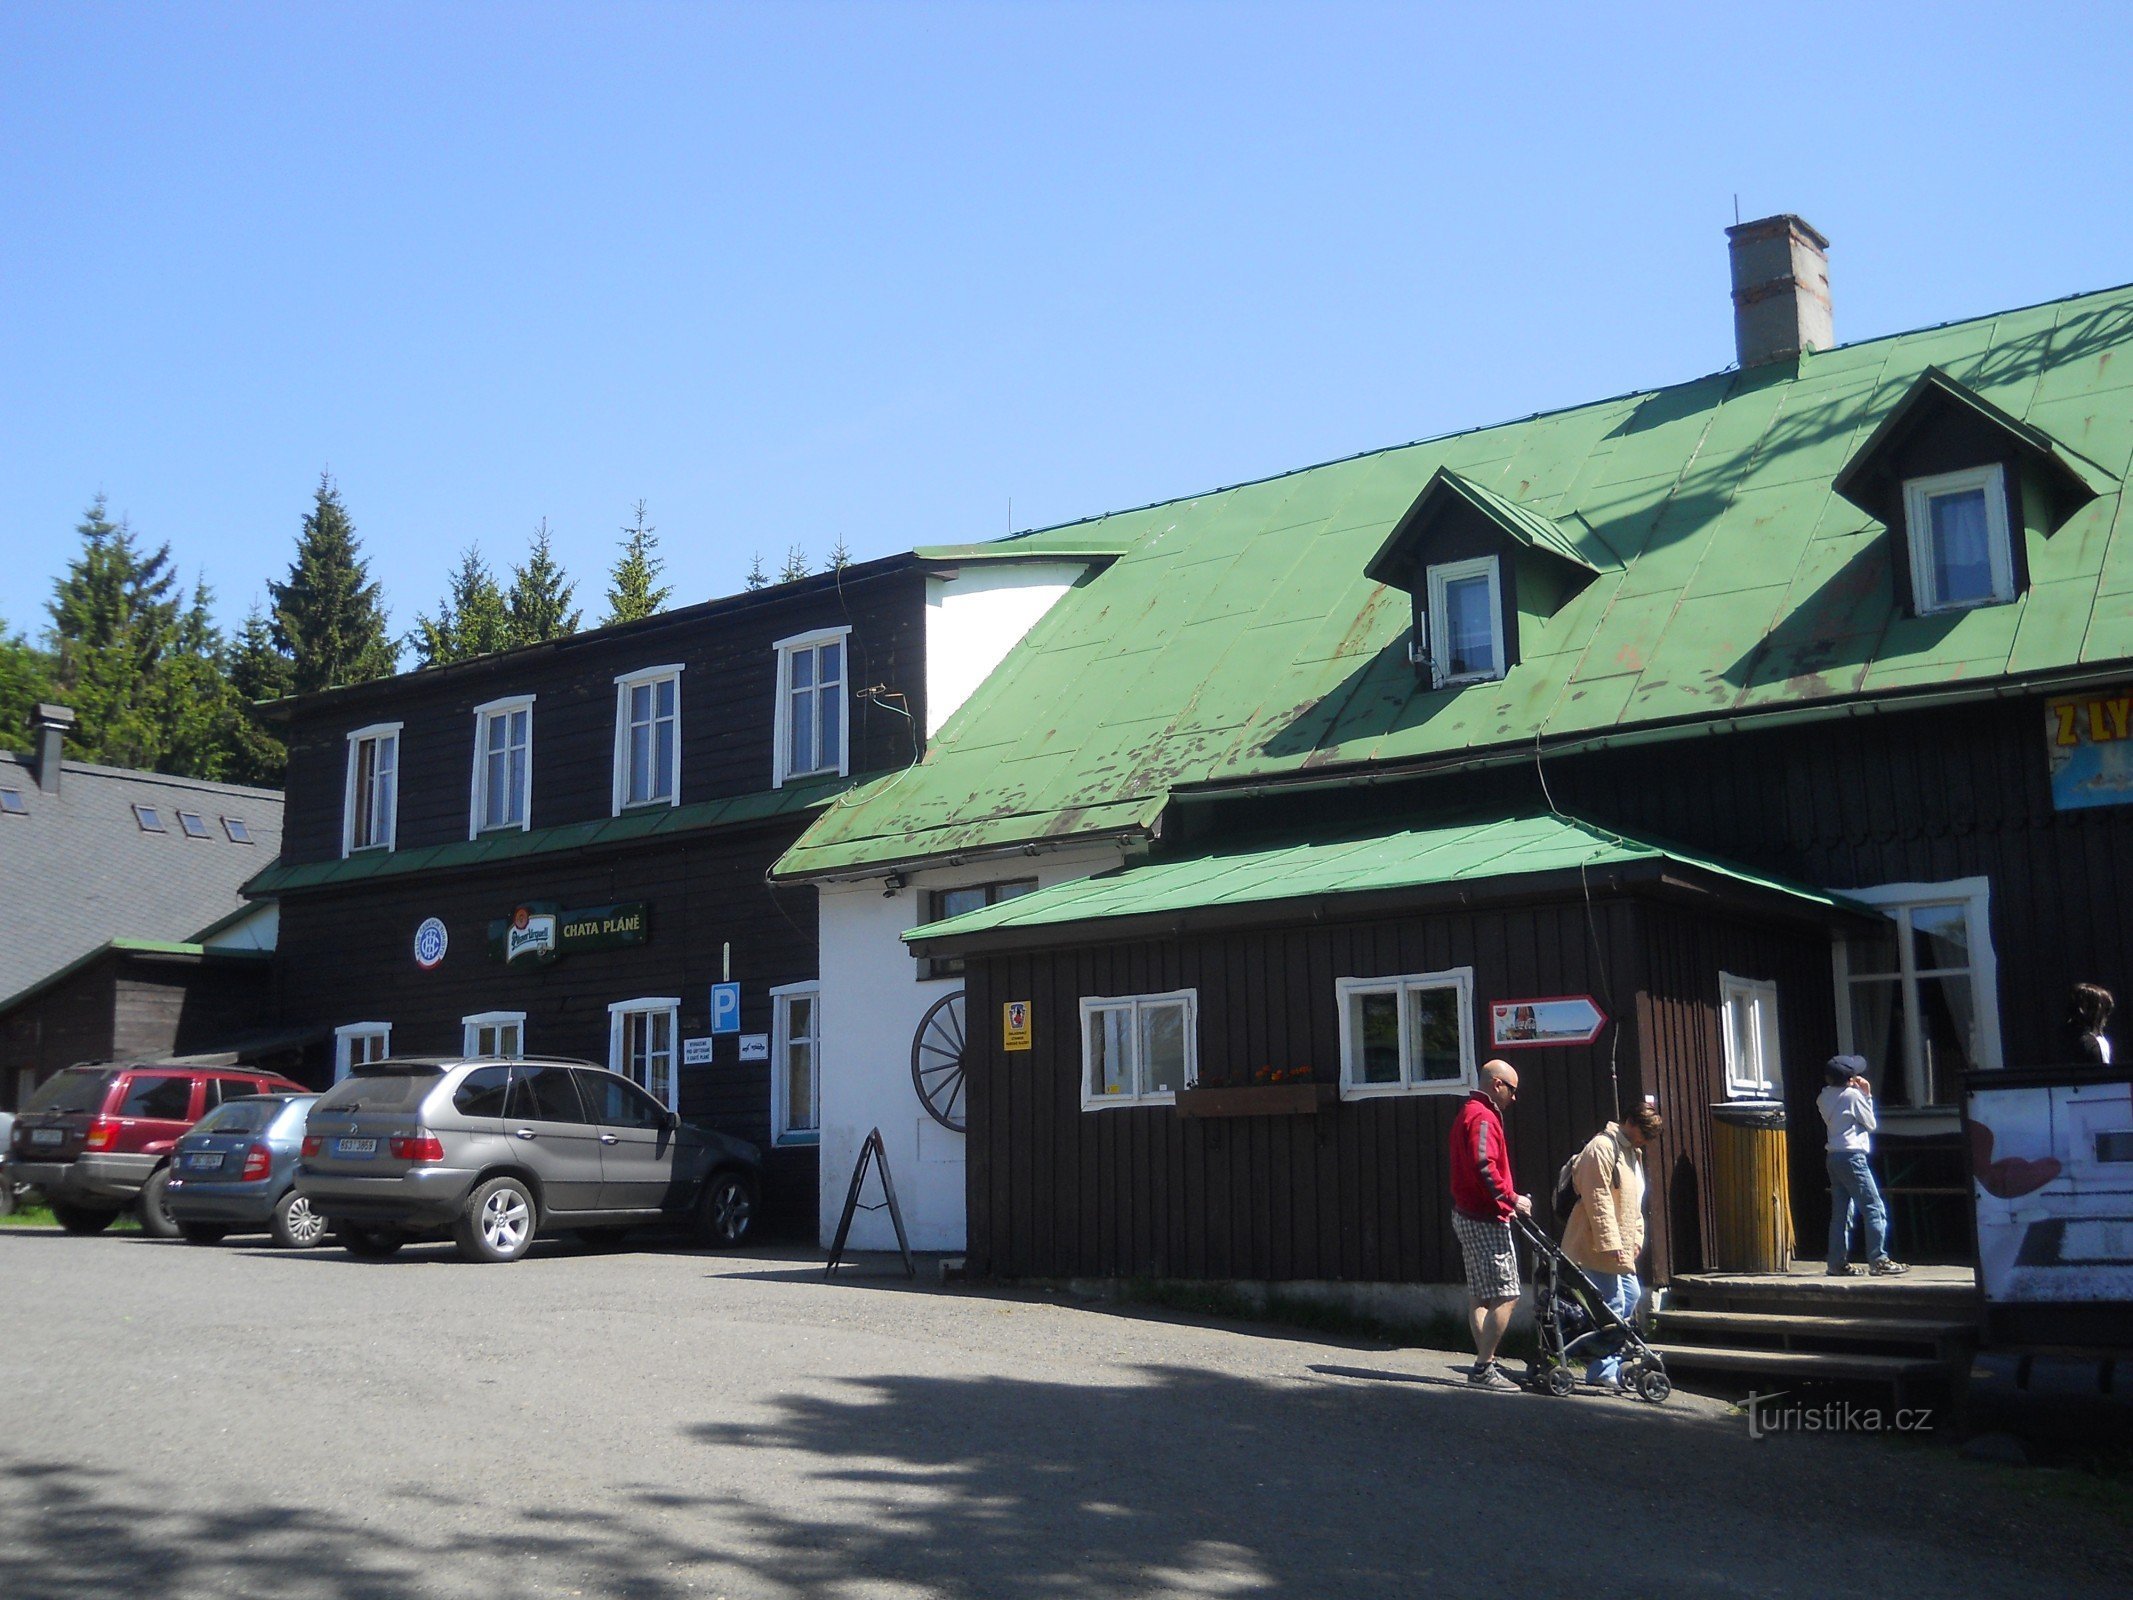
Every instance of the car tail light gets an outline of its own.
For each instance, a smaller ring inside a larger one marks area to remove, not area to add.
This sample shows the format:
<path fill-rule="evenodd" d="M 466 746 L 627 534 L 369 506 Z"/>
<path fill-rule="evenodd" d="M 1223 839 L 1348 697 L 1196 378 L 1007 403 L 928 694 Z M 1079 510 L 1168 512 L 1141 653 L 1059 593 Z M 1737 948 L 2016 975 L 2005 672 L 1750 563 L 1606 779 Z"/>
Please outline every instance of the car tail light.
<path fill-rule="evenodd" d="M 271 1151 L 265 1145 L 255 1143 L 246 1150 L 239 1182 L 263 1181 L 269 1176 L 272 1162 Z"/>
<path fill-rule="evenodd" d="M 389 1141 L 390 1154 L 395 1159 L 421 1163 L 441 1162 L 445 1157 L 441 1142 L 433 1133 L 419 1130 L 411 1135 L 391 1137 Z"/>
<path fill-rule="evenodd" d="M 119 1125 L 112 1119 L 100 1116 L 92 1120 L 87 1129 L 84 1148 L 95 1150 L 108 1148 L 115 1140 Z"/>
<path fill-rule="evenodd" d="M 322 1153 L 324 1141 L 322 1137 L 308 1134 L 302 1139 L 301 1154 L 305 1157 L 313 1157 Z"/>

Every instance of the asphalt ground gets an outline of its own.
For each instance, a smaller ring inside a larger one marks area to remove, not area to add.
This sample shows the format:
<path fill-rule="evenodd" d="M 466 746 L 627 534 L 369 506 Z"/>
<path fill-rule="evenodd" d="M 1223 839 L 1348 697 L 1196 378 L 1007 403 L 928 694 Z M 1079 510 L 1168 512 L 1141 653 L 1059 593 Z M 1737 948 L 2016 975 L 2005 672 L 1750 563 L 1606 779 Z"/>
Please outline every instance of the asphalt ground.
<path fill-rule="evenodd" d="M 882 1272 L 825 1283 L 817 1258 L 790 1250 L 722 1256 L 677 1249 L 595 1253 L 559 1243 L 507 1267 L 466 1266 L 438 1246 L 390 1260 L 16 1231 L 0 1233 L 0 1589 L 7 1600 L 135 1596 L 382 1597 L 916 1597 L 1568 1595 L 2123 1596 L 2133 1591 L 2133 1557 L 2118 1510 L 2071 1493 L 2065 1475 L 1969 1463 L 1942 1444 L 1855 1434 L 1785 1433 L 1754 1440 L 1738 1411 L 1682 1393 L 1663 1406 L 1591 1394 L 1565 1399 L 1470 1391 L 1448 1353 L 1333 1341 L 1078 1301 L 919 1285 Z"/>

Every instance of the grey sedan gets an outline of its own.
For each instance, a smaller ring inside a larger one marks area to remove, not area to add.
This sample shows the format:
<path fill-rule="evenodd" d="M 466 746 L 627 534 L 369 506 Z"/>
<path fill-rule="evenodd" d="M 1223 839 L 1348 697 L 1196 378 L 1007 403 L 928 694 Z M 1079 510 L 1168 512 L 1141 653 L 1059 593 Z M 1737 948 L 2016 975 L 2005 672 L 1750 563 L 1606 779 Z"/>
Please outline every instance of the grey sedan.
<path fill-rule="evenodd" d="M 307 1248 L 320 1243 L 326 1232 L 325 1218 L 293 1187 L 308 1115 L 317 1094 L 270 1094 L 229 1100 L 203 1119 L 174 1146 L 166 1207 L 187 1241 L 212 1244 L 233 1233 L 269 1233 L 284 1248 Z"/>

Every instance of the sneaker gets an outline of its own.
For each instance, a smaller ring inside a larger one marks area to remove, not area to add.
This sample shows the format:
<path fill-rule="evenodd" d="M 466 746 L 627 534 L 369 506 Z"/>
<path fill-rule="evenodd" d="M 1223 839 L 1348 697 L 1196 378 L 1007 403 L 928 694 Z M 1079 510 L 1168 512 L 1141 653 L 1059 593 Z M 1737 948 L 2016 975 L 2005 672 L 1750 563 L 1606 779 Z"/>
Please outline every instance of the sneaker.
<path fill-rule="evenodd" d="M 1467 1380 L 1470 1386 L 1491 1390 L 1516 1391 L 1518 1384 L 1494 1362 L 1486 1365 L 1478 1365 L 1471 1370 Z"/>
<path fill-rule="evenodd" d="M 1846 1264 L 1828 1268 L 1826 1275 L 1832 1277 L 1848 1277 L 1862 1275 L 1864 1269 L 1854 1264 Z"/>
<path fill-rule="evenodd" d="M 1892 1276 L 1904 1274 L 1911 1270 L 1909 1265 L 1887 1258 L 1883 1258 L 1872 1263 L 1870 1269 L 1871 1274 L 1875 1276 Z"/>

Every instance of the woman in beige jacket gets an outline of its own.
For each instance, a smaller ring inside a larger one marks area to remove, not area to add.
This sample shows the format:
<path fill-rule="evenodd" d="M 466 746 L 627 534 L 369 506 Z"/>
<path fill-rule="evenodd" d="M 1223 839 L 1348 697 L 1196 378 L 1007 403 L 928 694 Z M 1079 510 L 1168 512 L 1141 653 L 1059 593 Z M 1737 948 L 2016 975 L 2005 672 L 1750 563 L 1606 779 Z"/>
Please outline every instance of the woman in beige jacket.
<path fill-rule="evenodd" d="M 1645 1103 L 1618 1123 L 1611 1123 L 1590 1141 L 1572 1164 L 1572 1182 L 1579 1200 L 1566 1224 L 1562 1244 L 1566 1256 L 1590 1277 L 1616 1315 L 1630 1321 L 1643 1295 L 1635 1270 L 1645 1237 L 1644 1205 L 1646 1185 L 1643 1152 L 1664 1125 L 1656 1107 Z M 1609 1388 L 1619 1388 L 1619 1352 L 1611 1352 L 1588 1364 L 1586 1382 Z"/>

